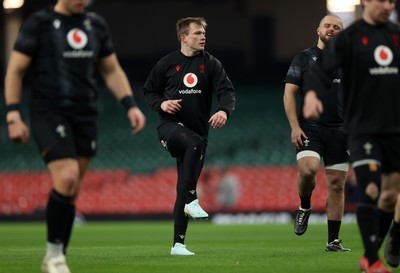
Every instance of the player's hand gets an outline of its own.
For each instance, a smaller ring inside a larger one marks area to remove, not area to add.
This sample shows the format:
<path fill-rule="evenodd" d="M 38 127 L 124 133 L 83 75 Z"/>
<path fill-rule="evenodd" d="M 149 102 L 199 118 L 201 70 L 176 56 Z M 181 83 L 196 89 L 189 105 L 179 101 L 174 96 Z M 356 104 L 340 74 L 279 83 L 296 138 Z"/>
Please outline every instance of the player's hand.
<path fill-rule="evenodd" d="M 226 123 L 227 119 L 227 113 L 224 111 L 221 110 L 212 115 L 208 122 L 212 127 L 218 129 L 218 128 L 222 128 Z"/>
<path fill-rule="evenodd" d="M 22 120 L 19 111 L 12 111 L 7 113 L 6 122 L 7 120 L 9 140 L 10 139 L 13 143 L 21 143 L 25 144 L 28 143 L 29 139 L 29 132 L 28 128 L 24 122 Z"/>
<path fill-rule="evenodd" d="M 308 138 L 304 132 L 299 126 L 298 128 L 296 128 L 292 129 L 291 140 L 292 144 L 298 149 L 302 146 L 303 146 L 303 139 L 307 139 Z"/>
<path fill-rule="evenodd" d="M 177 99 L 179 100 L 169 100 L 162 102 L 161 107 L 161 109 L 165 112 L 170 114 L 174 114 L 178 112 L 182 107 L 181 105 L 182 99 Z"/>
<path fill-rule="evenodd" d="M 323 107 L 322 103 L 318 98 L 316 92 L 313 90 L 309 90 L 311 91 L 307 92 L 304 98 L 303 112 L 303 116 L 307 119 L 317 119 L 319 118 L 321 113 L 323 113 Z"/>
<path fill-rule="evenodd" d="M 141 131 L 145 127 L 146 119 L 144 115 L 138 107 L 133 107 L 129 109 L 127 114 L 128 118 L 130 121 L 132 128 L 134 128 L 132 131 L 132 135 L 135 135 Z"/>

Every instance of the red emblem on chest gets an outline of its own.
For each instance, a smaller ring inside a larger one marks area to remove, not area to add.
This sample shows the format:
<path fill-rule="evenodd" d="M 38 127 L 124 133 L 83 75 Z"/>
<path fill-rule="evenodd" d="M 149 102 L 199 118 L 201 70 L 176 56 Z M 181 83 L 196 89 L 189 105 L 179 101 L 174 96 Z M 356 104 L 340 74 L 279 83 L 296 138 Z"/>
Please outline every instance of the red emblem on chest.
<path fill-rule="evenodd" d="M 205 65 L 200 65 L 199 69 L 201 74 L 204 74 L 205 72 Z"/>

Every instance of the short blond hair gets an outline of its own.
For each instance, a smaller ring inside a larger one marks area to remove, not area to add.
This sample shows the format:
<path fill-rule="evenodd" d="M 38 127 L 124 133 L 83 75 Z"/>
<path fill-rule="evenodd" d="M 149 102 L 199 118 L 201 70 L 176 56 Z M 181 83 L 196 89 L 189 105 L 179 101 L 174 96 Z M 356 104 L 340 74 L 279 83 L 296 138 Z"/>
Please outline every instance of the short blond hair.
<path fill-rule="evenodd" d="M 194 23 L 198 25 L 204 27 L 202 28 L 206 29 L 207 25 L 205 18 L 201 17 L 185 17 L 187 18 L 182 18 L 177 21 L 176 25 L 176 29 L 178 41 L 180 41 L 180 36 L 183 34 L 188 35 L 189 33 L 189 28 L 191 23 Z"/>

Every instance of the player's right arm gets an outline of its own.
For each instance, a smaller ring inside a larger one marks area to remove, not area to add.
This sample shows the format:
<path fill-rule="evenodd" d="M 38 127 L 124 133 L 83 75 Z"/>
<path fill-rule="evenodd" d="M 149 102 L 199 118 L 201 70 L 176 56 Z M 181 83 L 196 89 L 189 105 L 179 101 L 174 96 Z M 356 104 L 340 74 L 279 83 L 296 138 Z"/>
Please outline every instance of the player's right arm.
<path fill-rule="evenodd" d="M 11 54 L 9 60 L 6 73 L 5 80 L 5 102 L 7 110 L 6 120 L 8 128 L 8 134 L 10 139 L 15 143 L 27 143 L 29 139 L 29 131 L 26 125 L 22 120 L 19 109 L 20 101 L 21 103 L 22 85 L 22 80 L 25 72 L 28 68 L 32 61 L 32 58 L 29 56 L 14 50 Z"/>
<path fill-rule="evenodd" d="M 292 131 L 291 134 L 291 142 L 296 148 L 300 148 L 303 144 L 302 137 L 307 138 L 307 137 L 303 131 L 300 127 L 297 116 L 296 105 L 296 95 L 299 90 L 299 86 L 291 83 L 287 83 L 285 84 L 283 100 L 285 112 Z"/>
<path fill-rule="evenodd" d="M 143 91 L 145 100 L 148 106 L 153 110 L 157 112 L 165 112 L 170 114 L 174 114 L 181 109 L 181 100 L 168 100 L 165 96 L 166 82 L 164 70 L 162 68 L 164 65 L 159 61 L 152 69 L 149 74 L 147 78 L 143 87 Z"/>
<path fill-rule="evenodd" d="M 165 112 L 170 114 L 174 114 L 181 110 L 182 106 L 181 105 L 182 99 L 178 99 L 176 100 L 167 100 L 162 102 L 160 108 L 161 106 L 161 110 Z"/>

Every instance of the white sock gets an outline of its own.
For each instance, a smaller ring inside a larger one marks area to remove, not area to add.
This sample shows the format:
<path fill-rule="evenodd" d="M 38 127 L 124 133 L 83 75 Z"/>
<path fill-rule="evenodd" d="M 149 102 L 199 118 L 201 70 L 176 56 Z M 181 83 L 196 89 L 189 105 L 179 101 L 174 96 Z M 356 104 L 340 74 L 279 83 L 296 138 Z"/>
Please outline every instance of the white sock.
<path fill-rule="evenodd" d="M 46 261 L 50 259 L 58 256 L 63 255 L 63 245 L 62 243 L 58 244 L 53 243 L 49 242 L 47 242 L 47 248 L 45 258 Z"/>

